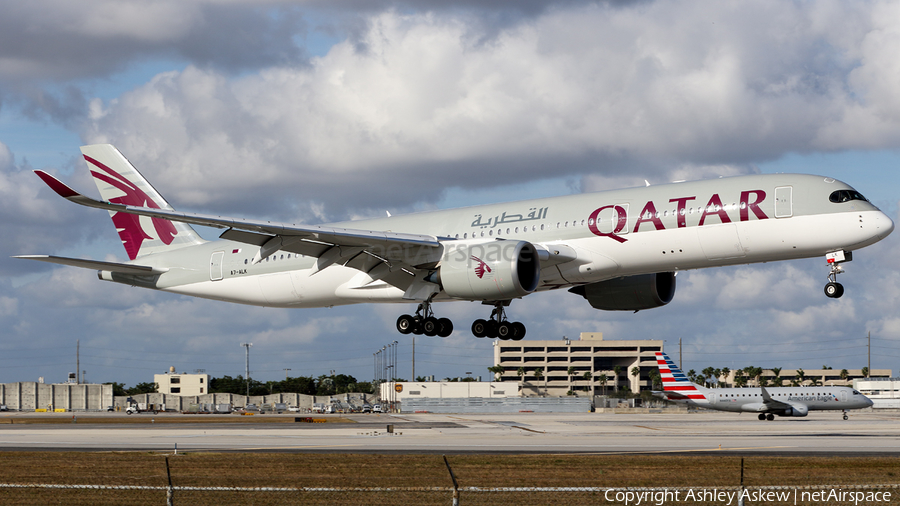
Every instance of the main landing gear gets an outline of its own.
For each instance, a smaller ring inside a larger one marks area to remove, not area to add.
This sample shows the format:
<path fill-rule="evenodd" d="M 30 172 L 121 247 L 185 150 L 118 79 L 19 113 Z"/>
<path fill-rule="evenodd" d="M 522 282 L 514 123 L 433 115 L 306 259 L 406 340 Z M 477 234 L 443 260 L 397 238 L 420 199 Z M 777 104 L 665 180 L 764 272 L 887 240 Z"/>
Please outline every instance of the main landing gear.
<path fill-rule="evenodd" d="M 844 410 L 843 413 L 843 420 L 848 420 L 848 414 L 846 410 Z"/>
<path fill-rule="evenodd" d="M 430 300 L 420 304 L 414 316 L 406 314 L 400 316 L 397 321 L 396 326 L 398 331 L 402 334 L 407 334 L 412 333 L 418 335 L 424 334 L 429 337 L 438 336 L 444 338 L 449 336 L 453 330 L 453 326 L 452 321 L 447 318 L 436 318 L 431 308 Z"/>
<path fill-rule="evenodd" d="M 419 305 L 415 315 L 404 314 L 399 317 L 396 323 L 397 330 L 402 334 L 411 334 L 431 336 L 447 337 L 453 332 L 453 325 L 450 319 L 444 318 L 436 318 L 431 307 L 431 301 L 427 300 Z M 478 319 L 474 321 L 471 328 L 474 335 L 479 338 L 487 337 L 492 338 L 498 338 L 502 340 L 520 340 L 525 337 L 526 329 L 522 322 L 508 322 L 504 309 L 511 301 L 498 301 L 493 303 L 494 307 L 489 320 Z"/>
<path fill-rule="evenodd" d="M 473 322 L 472 327 L 472 332 L 476 337 L 481 338 L 485 337 L 492 338 L 498 338 L 502 340 L 520 340 L 525 337 L 526 330 L 525 326 L 519 322 L 509 322 L 506 317 L 504 307 L 509 304 L 509 301 L 498 301 L 494 304 L 495 308 L 492 312 L 489 320 L 478 319 Z"/>
<path fill-rule="evenodd" d="M 773 414 L 769 413 L 770 414 L 760 413 L 757 418 L 761 421 L 767 420 L 769 421 L 773 421 L 775 417 Z"/>
<path fill-rule="evenodd" d="M 824 292 L 830 298 L 840 298 L 844 293 L 844 287 L 836 281 L 837 274 L 844 273 L 843 269 L 840 264 L 852 260 L 852 252 L 839 251 L 826 254 L 826 259 L 830 266 L 830 272 L 828 276 L 829 282 L 825 285 Z"/>

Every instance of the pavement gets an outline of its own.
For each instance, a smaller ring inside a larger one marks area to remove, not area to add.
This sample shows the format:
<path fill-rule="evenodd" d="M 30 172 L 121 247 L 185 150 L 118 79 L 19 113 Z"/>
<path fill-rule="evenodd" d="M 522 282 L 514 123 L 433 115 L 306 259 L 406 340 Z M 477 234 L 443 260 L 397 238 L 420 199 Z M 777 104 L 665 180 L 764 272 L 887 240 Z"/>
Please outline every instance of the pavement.
<path fill-rule="evenodd" d="M 628 454 L 645 453 L 721 453 L 725 454 L 900 455 L 900 413 L 866 410 L 851 412 L 849 421 L 842 420 L 842 412 L 818 412 L 804 418 L 778 418 L 773 421 L 758 421 L 755 415 L 713 412 L 632 414 L 595 413 L 439 414 L 376 414 L 342 415 L 349 423 L 274 423 L 276 414 L 257 417 L 252 423 L 217 423 L 221 418 L 198 419 L 198 415 L 164 414 L 141 414 L 125 423 L 104 423 L 103 417 L 121 414 L 77 414 L 77 423 L 71 423 L 72 413 L 55 414 L 68 423 L 44 424 L 25 423 L 34 413 L 0 413 L 0 450 L 57 451 L 179 451 L 386 453 Z M 387 425 L 393 425 L 393 433 L 387 433 Z"/>

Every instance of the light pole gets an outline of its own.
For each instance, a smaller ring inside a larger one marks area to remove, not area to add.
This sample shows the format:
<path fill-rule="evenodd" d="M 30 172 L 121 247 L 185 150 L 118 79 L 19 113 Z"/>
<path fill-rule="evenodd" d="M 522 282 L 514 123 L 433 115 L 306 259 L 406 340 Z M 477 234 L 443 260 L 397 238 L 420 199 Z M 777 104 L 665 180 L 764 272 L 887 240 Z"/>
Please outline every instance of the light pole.
<path fill-rule="evenodd" d="M 249 360 L 249 350 L 253 343 L 241 343 L 241 346 L 246 348 L 246 367 L 245 369 L 246 373 L 247 390 L 247 395 L 249 398 L 250 388 L 250 383 Z"/>
<path fill-rule="evenodd" d="M 288 377 L 288 372 L 292 370 L 289 368 L 284 368 L 286 378 L 285 380 L 286 382 L 289 378 Z"/>
<path fill-rule="evenodd" d="M 393 367 L 392 369 L 391 396 L 392 402 L 391 404 L 392 412 L 394 412 L 396 405 L 397 400 L 396 385 L 395 381 L 398 376 L 397 371 L 397 352 L 399 344 L 395 339 L 392 343 L 393 347 L 393 359 L 392 363 Z"/>

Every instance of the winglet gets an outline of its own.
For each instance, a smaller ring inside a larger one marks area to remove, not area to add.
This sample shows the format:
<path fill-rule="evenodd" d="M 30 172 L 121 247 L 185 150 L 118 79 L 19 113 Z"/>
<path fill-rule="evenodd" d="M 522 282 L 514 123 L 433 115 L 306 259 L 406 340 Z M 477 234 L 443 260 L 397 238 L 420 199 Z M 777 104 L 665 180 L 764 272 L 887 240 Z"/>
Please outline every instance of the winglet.
<path fill-rule="evenodd" d="M 70 198 L 80 196 L 80 194 L 57 179 L 53 176 L 42 170 L 34 170 L 35 174 L 39 176 L 50 188 L 63 198 Z"/>

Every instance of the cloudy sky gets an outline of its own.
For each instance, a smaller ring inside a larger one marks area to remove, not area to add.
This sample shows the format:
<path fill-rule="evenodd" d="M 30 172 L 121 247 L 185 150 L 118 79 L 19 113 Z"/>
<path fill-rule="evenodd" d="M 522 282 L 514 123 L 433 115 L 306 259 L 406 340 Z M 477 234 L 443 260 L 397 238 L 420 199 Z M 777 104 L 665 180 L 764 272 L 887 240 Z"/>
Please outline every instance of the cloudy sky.
<path fill-rule="evenodd" d="M 315 310 L 264 309 L 193 299 L 101 282 L 94 272 L 8 258 L 18 254 L 53 254 L 123 261 L 126 257 L 106 213 L 74 206 L 51 194 L 30 171 L 39 167 L 96 196 L 77 147 L 106 141 L 116 145 L 178 210 L 313 223 L 535 197 L 745 173 L 805 172 L 844 179 L 897 221 L 900 181 L 900 3 L 884 1 L 640 1 L 580 2 L 384 0 L 277 1 L 231 0 L 141 2 L 37 0 L 1 3 L 0 45 L 0 381 L 62 381 L 75 367 L 75 340 L 81 341 L 81 365 L 88 381 L 144 382 L 171 366 L 188 373 L 200 368 L 215 376 L 244 374 L 244 342 L 252 342 L 251 375 L 263 380 L 336 371 L 367 380 L 373 378 L 373 353 L 397 339 L 400 377 L 410 378 L 411 340 L 393 329 L 397 315 L 413 306 L 360 306 Z M 685 367 L 859 368 L 866 365 L 865 334 L 872 332 L 872 366 L 900 371 L 900 232 L 856 254 L 840 279 L 848 291 L 840 301 L 822 294 L 827 269 L 824 258 L 681 273 L 675 300 L 665 307 L 636 314 L 596 312 L 580 297 L 563 292 L 528 297 L 511 305 L 511 318 L 527 322 L 529 339 L 553 339 L 601 330 L 607 339 L 662 338 L 672 354 L 683 338 Z M 485 376 L 492 361 L 491 341 L 472 337 L 466 327 L 487 312 L 477 303 L 449 303 L 438 308 L 459 327 L 449 339 L 416 339 L 416 375 Z"/>

